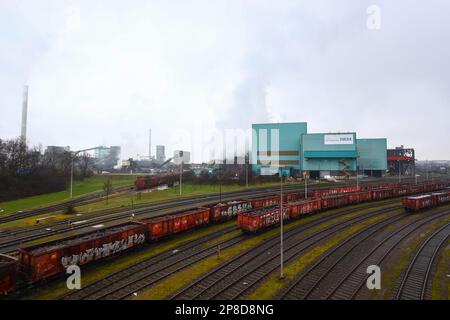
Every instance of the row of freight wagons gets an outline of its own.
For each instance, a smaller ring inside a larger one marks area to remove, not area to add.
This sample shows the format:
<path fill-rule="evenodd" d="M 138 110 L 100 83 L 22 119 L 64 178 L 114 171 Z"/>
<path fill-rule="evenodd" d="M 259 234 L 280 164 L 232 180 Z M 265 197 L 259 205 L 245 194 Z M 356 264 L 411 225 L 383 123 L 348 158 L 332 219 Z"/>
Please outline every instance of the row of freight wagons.
<path fill-rule="evenodd" d="M 387 199 L 400 196 L 423 189 L 436 190 L 444 188 L 445 184 L 437 184 L 433 185 L 429 184 L 426 186 L 415 186 L 411 188 L 407 186 L 398 187 L 393 189 L 384 188 L 350 193 L 338 194 L 327 193 L 330 194 L 321 197 L 308 200 L 289 202 L 283 205 L 283 220 L 294 219 L 301 215 L 310 214 L 323 210 L 342 207 L 351 204 L 355 204 L 367 201 Z M 244 231 L 253 233 L 279 223 L 280 221 L 280 205 L 278 204 L 271 207 L 239 214 L 237 220 L 238 227 Z M 420 209 L 429 206 L 439 205 L 448 201 L 448 191 L 441 193 L 432 193 L 434 195 L 414 197 L 407 197 L 409 202 L 414 202 L 414 206 Z M 406 198 L 402 201 L 405 205 Z"/>
<path fill-rule="evenodd" d="M 279 222 L 279 206 L 277 218 L 277 207 L 280 203 L 280 198 L 277 194 L 272 196 L 260 197 L 221 203 L 205 207 L 176 212 L 160 217 L 143 219 L 138 222 L 128 222 L 86 233 L 68 237 L 29 247 L 18 249 L 19 261 L 4 256 L 0 257 L 0 294 L 14 290 L 17 265 L 27 281 L 32 283 L 64 272 L 67 266 L 73 264 L 82 265 L 105 258 L 112 255 L 116 255 L 142 244 L 147 241 L 153 241 L 169 235 L 174 234 L 208 224 L 228 220 L 238 215 L 238 225 L 249 225 L 254 222 L 243 223 L 244 216 L 254 219 L 258 216 L 258 212 L 264 216 L 253 228 L 255 230 Z M 285 217 L 295 217 L 325 209 L 339 207 L 349 204 L 395 196 L 393 192 L 383 189 L 350 193 L 349 189 L 339 189 L 344 195 L 337 194 L 334 190 L 323 191 L 324 197 L 302 201 L 298 201 L 302 194 L 298 193 L 285 194 L 282 199 L 285 204 Z M 433 188 L 441 188 L 436 183 Z M 244 215 L 249 212 L 253 214 Z"/>
<path fill-rule="evenodd" d="M 403 198 L 402 201 L 403 205 L 407 211 L 416 211 L 441 205 L 448 203 L 450 200 L 450 190 L 445 190 L 447 191 L 433 193 L 429 194 L 424 194 L 416 196 L 411 196 Z"/>

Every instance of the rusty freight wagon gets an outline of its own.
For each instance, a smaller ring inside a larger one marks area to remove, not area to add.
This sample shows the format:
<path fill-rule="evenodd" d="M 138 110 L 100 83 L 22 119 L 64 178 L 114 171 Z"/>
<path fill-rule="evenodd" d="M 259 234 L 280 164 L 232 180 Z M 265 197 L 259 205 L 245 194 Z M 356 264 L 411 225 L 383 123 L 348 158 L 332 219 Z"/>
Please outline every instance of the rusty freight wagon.
<path fill-rule="evenodd" d="M 140 220 L 142 222 L 147 225 L 148 234 L 149 240 L 155 240 L 168 235 L 177 233 L 191 229 L 203 225 L 209 224 L 210 220 L 210 208 L 201 207 L 200 208 L 190 209 L 176 212 L 165 216 L 153 218 L 148 218 Z"/>
<path fill-rule="evenodd" d="M 348 204 L 348 199 L 347 195 L 331 195 L 329 196 L 325 196 L 321 198 L 321 201 L 322 209 L 326 209 L 337 208 L 344 206 Z"/>
<path fill-rule="evenodd" d="M 312 190 L 308 190 L 308 196 L 313 197 L 322 197 L 332 195 L 336 195 L 348 193 L 357 192 L 362 190 L 362 187 L 358 186 L 351 186 L 347 187 L 343 187 L 331 188 Z"/>
<path fill-rule="evenodd" d="M 246 232 L 254 233 L 258 231 L 269 227 L 278 224 L 280 221 L 280 205 L 275 206 L 267 207 L 250 212 L 241 214 L 239 214 L 237 220 L 237 224 L 239 228 Z M 287 211 L 287 208 L 283 206 L 283 220 L 289 220 L 289 215 Z"/>
<path fill-rule="evenodd" d="M 304 195 L 304 192 L 301 193 L 293 193 L 283 194 L 283 202 L 290 202 L 299 200 L 301 196 L 303 199 Z"/>
<path fill-rule="evenodd" d="M 432 207 L 434 204 L 433 199 L 431 195 L 426 194 L 426 195 L 411 196 L 403 198 L 402 201 L 403 206 L 404 206 L 407 211 L 419 211 L 419 210 Z"/>
<path fill-rule="evenodd" d="M 0 254 L 0 295 L 6 295 L 16 290 L 17 268 L 17 260 L 14 258 L 6 255 Z"/>
<path fill-rule="evenodd" d="M 105 228 L 36 245 L 18 249 L 19 253 L 19 262 L 23 272 L 28 276 L 28 281 L 35 282 L 64 272 L 69 265 L 77 265 L 79 266 L 117 254 L 136 246 L 143 244 L 146 239 L 146 228 L 144 224 L 136 222 L 127 222 L 121 224 Z"/>
<path fill-rule="evenodd" d="M 285 205 L 287 209 L 290 218 L 297 218 L 298 216 L 313 213 L 321 210 L 321 199 L 314 199 L 310 200 L 305 200 L 293 202 L 286 203 Z"/>
<path fill-rule="evenodd" d="M 377 201 L 377 200 L 381 200 L 389 198 L 392 198 L 394 195 L 393 189 L 376 189 L 371 191 L 372 196 L 372 200 Z"/>
<path fill-rule="evenodd" d="M 433 204 L 436 206 L 438 206 L 446 203 L 450 201 L 450 191 L 444 191 L 442 192 L 436 192 L 431 194 L 431 195 L 433 199 Z"/>
<path fill-rule="evenodd" d="M 247 199 L 251 205 L 253 209 L 255 209 L 262 208 L 281 204 L 280 203 L 280 196 L 278 195 L 274 195 L 270 196 L 253 198 L 251 198 Z"/>
<path fill-rule="evenodd" d="M 346 194 L 347 200 L 348 200 L 348 204 L 355 204 L 363 202 L 372 200 L 371 193 L 370 191 L 362 191 L 360 192 L 350 193 Z"/>
<path fill-rule="evenodd" d="M 410 187 L 408 186 L 397 186 L 392 189 L 392 196 L 395 197 L 405 196 L 409 194 L 410 194 Z"/>
<path fill-rule="evenodd" d="M 229 220 L 241 213 L 248 212 L 246 211 L 252 210 L 252 205 L 250 201 L 244 200 L 239 200 L 235 201 L 232 201 L 224 203 L 219 203 L 214 205 L 210 207 L 210 220 L 213 222 L 220 222 L 224 221 Z"/>

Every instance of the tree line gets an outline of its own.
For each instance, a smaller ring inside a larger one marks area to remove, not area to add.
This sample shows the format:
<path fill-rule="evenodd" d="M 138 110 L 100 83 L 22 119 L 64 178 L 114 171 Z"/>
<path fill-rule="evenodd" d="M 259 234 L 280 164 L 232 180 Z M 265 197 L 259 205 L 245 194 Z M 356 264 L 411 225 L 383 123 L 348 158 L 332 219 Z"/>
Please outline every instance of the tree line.
<path fill-rule="evenodd" d="M 24 197 L 65 190 L 69 186 L 72 155 L 71 151 L 55 152 L 42 152 L 42 147 L 35 147 L 29 148 L 21 139 L 7 140 L 0 139 L 0 201 L 6 201 Z M 92 174 L 92 172 L 89 168 L 89 155 L 79 155 L 74 160 L 75 165 L 74 175 L 74 179 L 81 179 Z"/>

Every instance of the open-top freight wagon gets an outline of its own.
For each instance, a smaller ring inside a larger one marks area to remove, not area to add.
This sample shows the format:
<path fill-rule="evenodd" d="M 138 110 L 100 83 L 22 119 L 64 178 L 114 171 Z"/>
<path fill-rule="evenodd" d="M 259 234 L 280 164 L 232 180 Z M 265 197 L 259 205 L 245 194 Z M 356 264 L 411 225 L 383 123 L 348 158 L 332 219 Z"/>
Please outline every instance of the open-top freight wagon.
<path fill-rule="evenodd" d="M 140 176 L 136 177 L 135 184 L 136 189 L 139 190 L 154 188 L 163 185 L 173 186 L 174 182 L 178 181 L 179 177 L 179 175 L 175 174 L 165 174 L 163 175 L 154 175 Z"/>
<path fill-rule="evenodd" d="M 165 216 L 153 218 L 148 218 L 139 220 L 146 225 L 148 238 L 151 240 L 156 240 L 163 237 L 198 227 L 204 225 L 209 224 L 210 220 L 210 208 L 201 207 L 200 208 L 190 209 L 176 212 Z"/>
<path fill-rule="evenodd" d="M 279 204 L 274 206 L 268 207 L 241 214 L 238 215 L 237 222 L 238 227 L 247 232 L 253 233 L 263 229 L 279 223 L 281 217 Z M 283 206 L 283 220 L 289 219 L 289 215 L 287 211 L 287 208 Z"/>
<path fill-rule="evenodd" d="M 321 200 L 322 199 L 318 198 L 317 199 L 303 200 L 299 201 L 289 202 L 284 205 L 286 208 L 288 213 L 291 218 L 295 218 L 299 216 L 313 213 L 317 212 L 321 210 Z"/>
<path fill-rule="evenodd" d="M 69 265 L 76 265 L 80 266 L 109 256 L 118 254 L 133 247 L 140 245 L 146 241 L 146 228 L 144 224 L 135 222 L 127 222 L 118 225 L 56 240 L 45 243 L 18 249 L 19 253 L 19 262 L 22 272 L 26 274 L 29 282 L 35 282 L 64 272 Z"/>
<path fill-rule="evenodd" d="M 17 260 L 14 258 L 6 255 L 0 254 L 0 295 L 5 295 L 12 292 L 16 290 L 17 266 Z"/>
<path fill-rule="evenodd" d="M 311 197 L 315 197 L 319 198 L 320 197 L 334 195 L 348 193 L 352 193 L 364 190 L 364 187 L 360 186 L 350 186 L 346 187 L 343 187 L 329 188 L 313 190 L 308 190 L 308 196 Z"/>
<path fill-rule="evenodd" d="M 416 212 L 425 209 L 445 204 L 449 202 L 450 196 L 450 191 L 446 190 L 441 192 L 436 192 L 429 194 L 424 194 L 413 196 L 404 197 L 402 200 L 402 203 L 406 210 L 407 211 Z"/>
<path fill-rule="evenodd" d="M 361 203 L 367 201 L 371 201 L 372 199 L 372 195 L 371 191 L 362 191 L 358 192 L 350 193 L 347 194 L 347 198 L 348 204 L 354 204 Z"/>
<path fill-rule="evenodd" d="M 245 200 L 238 200 L 236 201 L 223 202 L 209 206 L 210 210 L 210 218 L 211 222 L 216 222 L 214 223 L 226 221 L 231 219 L 238 215 L 239 213 L 243 213 L 253 209 L 251 201 Z"/>
<path fill-rule="evenodd" d="M 348 200 L 348 194 L 346 195 L 339 194 L 337 195 L 331 195 L 325 196 L 321 198 L 321 206 L 323 210 L 328 209 L 337 208 L 348 205 L 349 201 Z"/>
<path fill-rule="evenodd" d="M 252 198 L 248 198 L 247 201 L 249 202 L 253 209 L 255 209 L 262 208 L 281 204 L 280 203 L 280 195 L 273 195 L 269 196 Z"/>

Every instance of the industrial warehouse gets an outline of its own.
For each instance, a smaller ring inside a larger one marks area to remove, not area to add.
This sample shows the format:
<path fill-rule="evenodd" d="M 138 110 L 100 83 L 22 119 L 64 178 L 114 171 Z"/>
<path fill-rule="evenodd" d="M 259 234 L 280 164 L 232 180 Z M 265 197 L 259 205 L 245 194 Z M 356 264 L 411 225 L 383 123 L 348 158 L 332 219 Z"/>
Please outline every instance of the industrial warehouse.
<path fill-rule="evenodd" d="M 310 178 L 338 177 L 347 177 L 357 174 L 362 174 L 379 177 L 384 176 L 387 169 L 387 138 L 368 138 L 360 139 L 355 132 L 335 133 L 307 133 L 307 123 L 299 122 L 297 123 L 280 123 L 252 124 L 253 134 L 252 147 L 253 171 L 262 175 L 278 173 L 281 167 L 285 175 L 294 176 L 299 176 L 302 171 L 309 173 Z"/>

